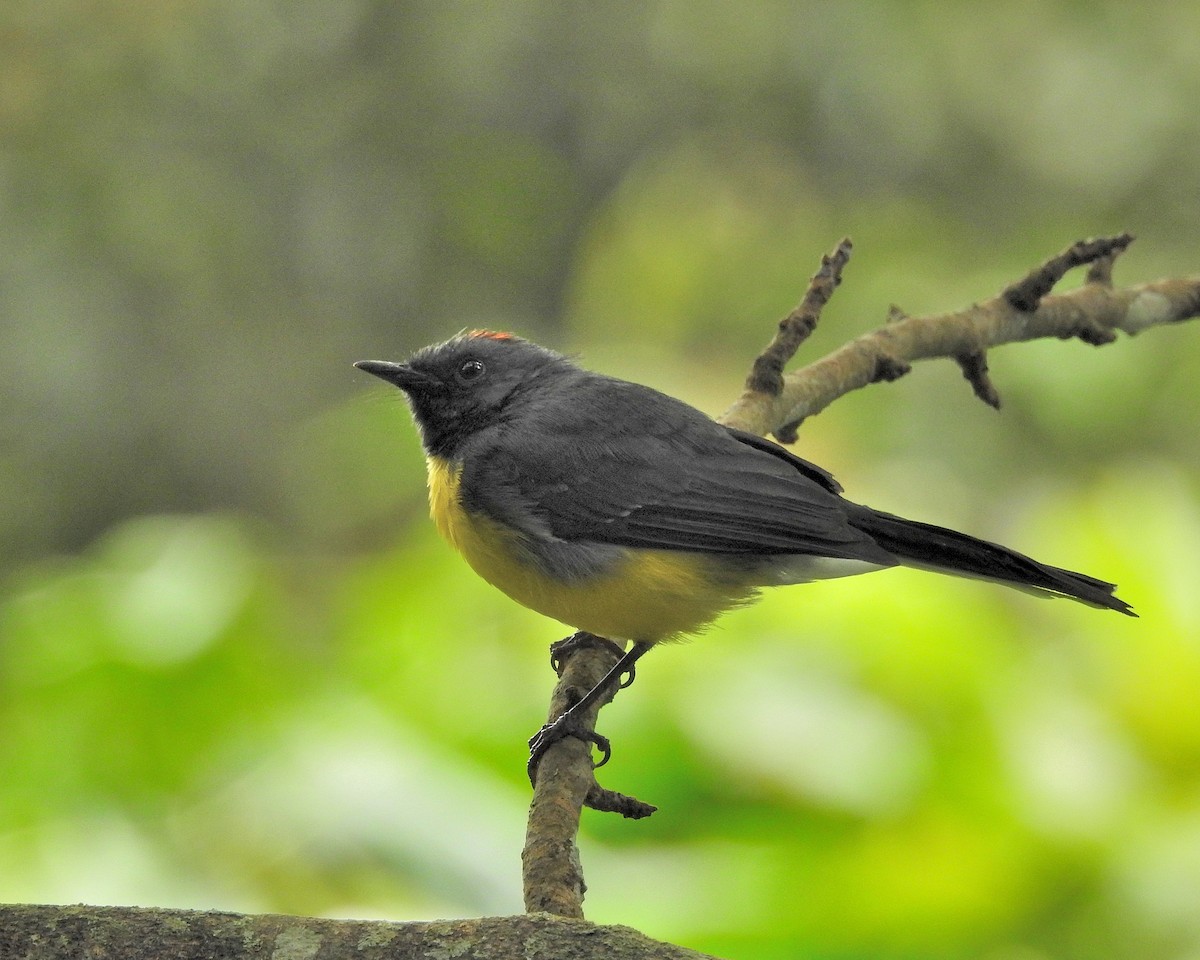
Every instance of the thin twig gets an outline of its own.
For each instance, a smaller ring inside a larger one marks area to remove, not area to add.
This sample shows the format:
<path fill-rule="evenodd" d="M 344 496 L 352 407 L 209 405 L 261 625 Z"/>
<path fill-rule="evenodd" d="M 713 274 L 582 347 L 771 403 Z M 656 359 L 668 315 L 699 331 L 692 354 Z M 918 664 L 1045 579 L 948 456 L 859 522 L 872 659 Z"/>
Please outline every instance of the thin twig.
<path fill-rule="evenodd" d="M 851 256 L 852 244 L 849 238 L 844 238 L 831 253 L 823 256 L 817 273 L 811 278 L 806 292 L 798 306 L 779 322 L 777 332 L 772 341 L 755 360 L 746 382 L 746 390 L 778 396 L 783 387 L 783 370 L 792 359 L 799 348 L 815 330 L 821 311 L 841 281 L 842 273 Z"/>
<path fill-rule="evenodd" d="M 582 903 L 586 887 L 575 841 L 582 808 L 596 786 L 590 744 L 575 737 L 566 737 L 552 744 L 545 752 L 538 765 L 522 858 L 525 908 L 529 913 L 544 912 L 566 917 L 583 917 Z M 552 695 L 547 720 L 554 721 L 596 685 L 620 659 L 621 649 L 611 641 L 581 633 L 552 649 L 552 661 L 560 677 Z M 581 717 L 581 729 L 593 732 L 599 708 L 613 696 L 615 690 Z"/>

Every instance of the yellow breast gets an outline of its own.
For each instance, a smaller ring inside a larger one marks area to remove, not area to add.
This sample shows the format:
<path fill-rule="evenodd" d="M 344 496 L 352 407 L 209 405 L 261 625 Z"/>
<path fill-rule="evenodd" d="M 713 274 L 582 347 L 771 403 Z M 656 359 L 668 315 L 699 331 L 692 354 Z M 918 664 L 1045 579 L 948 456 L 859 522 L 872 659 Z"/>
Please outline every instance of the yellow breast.
<path fill-rule="evenodd" d="M 728 576 L 718 576 L 713 560 L 702 554 L 676 551 L 630 550 L 611 567 L 595 577 L 565 580 L 541 569 L 522 542 L 522 535 L 482 514 L 469 512 L 462 507 L 459 486 L 461 466 L 436 458 L 428 458 L 428 471 L 431 515 L 441 535 L 461 553 L 478 575 L 524 606 L 576 628 L 607 637 L 653 642 L 700 630 L 728 608 L 751 598 L 755 590 L 749 582 L 731 582 Z"/>

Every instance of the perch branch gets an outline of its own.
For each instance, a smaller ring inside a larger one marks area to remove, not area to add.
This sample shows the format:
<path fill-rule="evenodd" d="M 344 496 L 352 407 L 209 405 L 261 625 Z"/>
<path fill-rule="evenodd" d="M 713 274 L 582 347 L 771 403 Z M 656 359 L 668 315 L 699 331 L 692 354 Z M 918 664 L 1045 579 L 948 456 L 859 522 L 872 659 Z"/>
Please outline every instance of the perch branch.
<path fill-rule="evenodd" d="M 656 808 L 599 786 L 595 778 L 590 744 L 574 736 L 555 741 L 539 761 L 522 857 L 524 897 L 527 912 L 547 912 L 558 916 L 583 918 L 582 903 L 586 888 L 575 842 L 582 807 L 586 805 L 605 812 L 617 812 L 629 818 L 647 817 Z M 552 722 L 599 683 L 620 658 L 621 648 L 610 641 L 581 632 L 553 647 L 551 661 L 559 675 L 549 707 L 548 720 Z M 615 689 L 580 718 L 584 731 L 593 732 L 599 708 L 613 697 Z"/>

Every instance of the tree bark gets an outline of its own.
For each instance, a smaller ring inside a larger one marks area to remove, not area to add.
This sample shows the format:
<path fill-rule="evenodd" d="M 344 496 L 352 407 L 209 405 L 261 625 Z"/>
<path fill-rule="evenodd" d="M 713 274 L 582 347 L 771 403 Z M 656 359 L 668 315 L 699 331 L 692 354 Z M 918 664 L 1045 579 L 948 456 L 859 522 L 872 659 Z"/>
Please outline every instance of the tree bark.
<path fill-rule="evenodd" d="M 262 915 L 124 907 L 0 905 L 0 957 L 4 960 L 81 960 L 100 957 L 109 960 L 399 960 L 403 958 L 455 958 L 459 960 L 649 960 L 701 960 L 708 955 L 654 941 L 625 926 L 598 926 L 585 921 L 538 914 L 522 916 L 407 923 L 319 919 L 269 914 Z"/>

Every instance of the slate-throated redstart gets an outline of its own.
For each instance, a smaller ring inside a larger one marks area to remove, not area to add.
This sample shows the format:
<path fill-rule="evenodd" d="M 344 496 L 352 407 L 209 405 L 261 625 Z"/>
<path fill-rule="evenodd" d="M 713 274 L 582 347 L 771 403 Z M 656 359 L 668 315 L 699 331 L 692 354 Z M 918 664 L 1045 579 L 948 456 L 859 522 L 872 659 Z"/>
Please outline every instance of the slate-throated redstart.
<path fill-rule="evenodd" d="M 431 514 L 439 530 L 480 576 L 525 606 L 588 633 L 634 643 L 608 676 L 569 713 L 578 715 L 655 643 L 699 631 L 726 610 L 753 599 L 759 588 L 854 574 L 900 565 L 986 580 L 1135 615 L 1107 582 L 1032 560 L 1010 549 L 944 528 L 905 519 L 847 501 L 830 473 L 760 436 L 723 426 L 692 406 L 645 386 L 583 370 L 562 355 L 510 334 L 475 331 L 420 350 L 406 362 L 362 361 L 354 365 L 406 392 L 427 456 Z M 551 740 L 572 732 L 572 716 L 545 727 L 531 764 Z M 608 753 L 602 736 L 587 735 Z"/>

